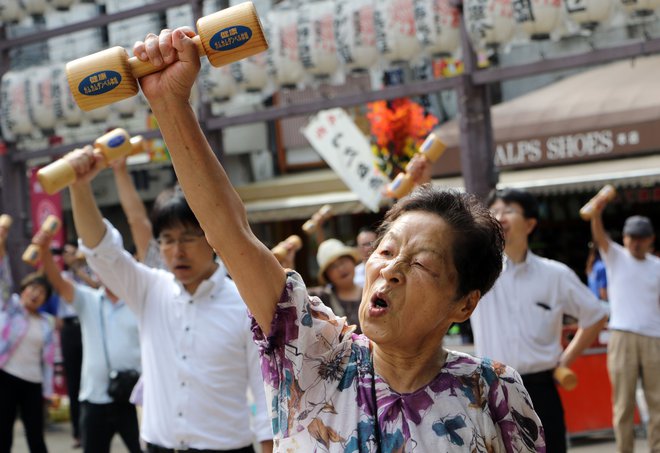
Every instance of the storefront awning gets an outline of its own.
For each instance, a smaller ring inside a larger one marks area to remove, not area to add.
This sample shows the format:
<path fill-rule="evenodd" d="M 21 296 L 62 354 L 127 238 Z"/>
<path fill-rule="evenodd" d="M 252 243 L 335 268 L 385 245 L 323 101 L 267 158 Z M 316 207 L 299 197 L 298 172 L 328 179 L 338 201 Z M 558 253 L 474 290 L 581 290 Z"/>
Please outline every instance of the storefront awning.
<path fill-rule="evenodd" d="M 336 215 L 358 213 L 367 211 L 354 194 L 347 189 L 336 175 L 330 169 L 285 177 L 236 188 L 246 204 L 249 220 L 254 223 L 298 219 L 308 219 L 322 204 L 331 204 Z M 618 187 L 639 186 L 648 186 L 660 183 L 660 154 L 654 155 L 560 166 L 507 171 L 500 173 L 498 187 L 522 188 L 537 194 L 549 194 L 573 192 L 595 192 L 608 182 Z M 434 178 L 434 184 L 439 186 L 464 190 L 464 182 L 462 177 Z M 294 193 L 295 187 L 301 188 L 300 192 Z M 322 188 L 331 188 L 325 192 Z"/>

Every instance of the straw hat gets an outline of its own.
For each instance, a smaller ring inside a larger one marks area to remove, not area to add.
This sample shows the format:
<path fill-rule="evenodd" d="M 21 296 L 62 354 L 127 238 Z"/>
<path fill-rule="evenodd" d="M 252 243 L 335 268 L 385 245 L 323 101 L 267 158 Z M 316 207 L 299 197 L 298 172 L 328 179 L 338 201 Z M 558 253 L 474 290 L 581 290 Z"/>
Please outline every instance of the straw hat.
<path fill-rule="evenodd" d="M 317 277 L 320 284 L 327 284 L 324 274 L 329 266 L 338 259 L 344 256 L 348 256 L 354 260 L 356 264 L 362 260 L 357 249 L 352 247 L 347 246 L 337 239 L 327 239 L 319 245 L 317 253 L 317 261 L 319 268 L 318 276 Z"/>

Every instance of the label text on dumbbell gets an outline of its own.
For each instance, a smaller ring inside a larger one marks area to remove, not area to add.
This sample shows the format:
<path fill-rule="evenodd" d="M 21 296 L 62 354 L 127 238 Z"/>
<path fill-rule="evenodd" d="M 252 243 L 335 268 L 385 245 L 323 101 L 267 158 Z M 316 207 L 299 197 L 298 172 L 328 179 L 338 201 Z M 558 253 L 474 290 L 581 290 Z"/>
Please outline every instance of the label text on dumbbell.
<path fill-rule="evenodd" d="M 110 148 L 115 148 L 121 146 L 125 141 L 125 137 L 122 135 L 118 135 L 118 136 L 110 138 L 107 143 Z"/>
<path fill-rule="evenodd" d="M 112 90 L 116 87 L 120 85 L 122 78 L 118 72 L 107 70 L 109 71 L 103 71 L 97 72 L 83 78 L 78 87 L 79 92 L 84 95 L 94 96 L 106 93 Z"/>
<path fill-rule="evenodd" d="M 213 36 L 210 40 L 210 46 L 213 50 L 220 51 L 227 51 L 241 46 L 250 40 L 252 36 L 252 30 L 248 27 L 239 25 L 223 29 L 213 35 Z"/>

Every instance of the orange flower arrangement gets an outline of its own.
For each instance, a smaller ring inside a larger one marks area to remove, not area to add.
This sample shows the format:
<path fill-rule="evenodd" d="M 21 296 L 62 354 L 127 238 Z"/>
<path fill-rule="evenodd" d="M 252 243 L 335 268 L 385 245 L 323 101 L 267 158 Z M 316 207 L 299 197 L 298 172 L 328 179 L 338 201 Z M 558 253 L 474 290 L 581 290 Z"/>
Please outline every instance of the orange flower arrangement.
<path fill-rule="evenodd" d="M 371 131 L 375 141 L 371 148 L 377 159 L 377 163 L 380 169 L 391 178 L 402 172 L 410 159 L 418 150 L 423 141 L 434 126 L 438 123 L 438 119 L 431 114 L 425 112 L 423 107 L 407 98 L 401 98 L 390 101 L 378 101 L 368 104 L 368 112 L 366 116 L 370 123 Z"/>

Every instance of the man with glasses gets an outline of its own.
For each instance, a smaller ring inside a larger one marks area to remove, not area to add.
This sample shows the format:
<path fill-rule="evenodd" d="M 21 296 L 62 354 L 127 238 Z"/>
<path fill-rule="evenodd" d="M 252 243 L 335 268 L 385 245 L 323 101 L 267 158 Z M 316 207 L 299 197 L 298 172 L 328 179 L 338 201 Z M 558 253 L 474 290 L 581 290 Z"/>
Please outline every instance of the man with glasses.
<path fill-rule="evenodd" d="M 252 340 L 249 319 L 234 283 L 228 278 L 224 266 L 216 261 L 214 252 L 205 239 L 203 231 L 180 190 L 174 189 L 159 197 L 152 214 L 153 233 L 159 245 L 162 260 L 168 270 L 151 268 L 138 262 L 124 249 L 120 234 L 108 221 L 103 219 L 92 194 L 90 182 L 102 167 L 102 163 L 93 153 L 91 147 L 70 152 L 65 158 L 76 171 L 79 180 L 70 187 L 73 215 L 81 246 L 92 268 L 106 285 L 135 311 L 140 328 L 144 390 L 143 397 L 142 437 L 147 444 L 147 452 L 197 451 L 252 452 L 253 440 L 261 441 L 264 453 L 272 450 L 272 431 L 267 413 L 257 349 Z M 250 426 L 250 406 L 248 398 L 248 389 L 254 397 L 257 414 L 253 431 Z"/>
<path fill-rule="evenodd" d="M 354 281 L 355 285 L 364 286 L 365 278 L 365 264 L 371 254 L 377 235 L 374 229 L 370 227 L 362 227 L 359 231 L 356 240 L 359 253 L 362 261 L 356 265 L 355 270 Z"/>
<path fill-rule="evenodd" d="M 482 299 L 471 318 L 477 356 L 486 357 L 509 364 L 520 373 L 545 430 L 547 451 L 561 453 L 566 451 L 566 432 L 563 408 L 553 377 L 553 371 L 557 366 L 569 367 L 585 349 L 592 344 L 607 321 L 607 310 L 569 267 L 559 262 L 537 256 L 529 250 L 528 240 L 537 224 L 538 214 L 538 202 L 529 192 L 513 189 L 492 192 L 486 203 L 501 224 L 505 240 L 505 255 L 502 273 L 491 290 Z M 564 313 L 578 319 L 579 327 L 573 339 L 563 351 L 561 345 L 562 323 Z"/>

